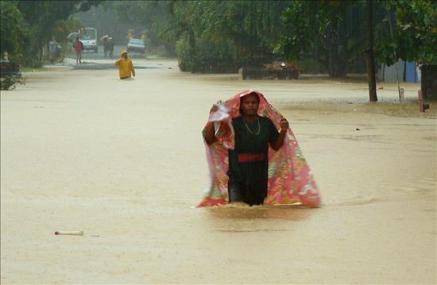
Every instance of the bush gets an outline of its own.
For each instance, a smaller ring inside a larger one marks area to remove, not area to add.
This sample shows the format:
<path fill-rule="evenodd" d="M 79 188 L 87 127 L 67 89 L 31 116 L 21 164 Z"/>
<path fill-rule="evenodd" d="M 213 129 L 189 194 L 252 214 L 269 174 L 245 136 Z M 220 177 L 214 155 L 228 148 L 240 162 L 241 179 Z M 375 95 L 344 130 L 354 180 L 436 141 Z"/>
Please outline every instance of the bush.
<path fill-rule="evenodd" d="M 176 53 L 179 59 L 179 66 L 182 71 L 188 71 L 196 73 L 226 73 L 237 72 L 239 64 L 236 54 L 236 50 L 231 41 L 220 42 L 216 43 L 204 38 L 199 39 L 193 48 L 185 37 L 176 42 Z"/>

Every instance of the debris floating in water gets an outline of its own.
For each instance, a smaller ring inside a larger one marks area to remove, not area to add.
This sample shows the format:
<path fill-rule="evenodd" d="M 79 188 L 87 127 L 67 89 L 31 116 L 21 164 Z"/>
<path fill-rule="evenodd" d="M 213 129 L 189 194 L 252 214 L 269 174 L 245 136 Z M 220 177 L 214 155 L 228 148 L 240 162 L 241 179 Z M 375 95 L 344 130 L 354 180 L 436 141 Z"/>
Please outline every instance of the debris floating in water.
<path fill-rule="evenodd" d="M 57 231 L 53 234 L 58 235 L 66 235 L 83 236 L 84 234 L 84 232 L 82 231 Z"/>

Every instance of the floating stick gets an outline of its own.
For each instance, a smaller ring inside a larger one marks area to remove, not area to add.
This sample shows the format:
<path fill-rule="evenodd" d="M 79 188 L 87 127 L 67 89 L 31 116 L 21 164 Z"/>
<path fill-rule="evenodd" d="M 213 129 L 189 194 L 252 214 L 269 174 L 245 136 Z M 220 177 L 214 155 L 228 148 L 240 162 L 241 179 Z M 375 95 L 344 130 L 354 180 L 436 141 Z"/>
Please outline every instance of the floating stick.
<path fill-rule="evenodd" d="M 83 236 L 84 234 L 84 232 L 82 231 L 57 231 L 53 234 L 58 235 L 66 235 Z"/>

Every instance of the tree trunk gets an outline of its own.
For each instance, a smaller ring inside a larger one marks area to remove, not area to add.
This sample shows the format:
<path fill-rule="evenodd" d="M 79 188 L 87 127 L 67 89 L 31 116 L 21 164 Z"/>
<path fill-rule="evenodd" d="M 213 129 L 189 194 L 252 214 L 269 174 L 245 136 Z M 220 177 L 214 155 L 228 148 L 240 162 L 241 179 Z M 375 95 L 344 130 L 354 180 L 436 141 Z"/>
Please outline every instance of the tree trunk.
<path fill-rule="evenodd" d="M 343 54 L 341 54 L 339 47 L 340 44 L 339 26 L 336 21 L 330 24 L 331 25 L 328 29 L 327 41 L 328 51 L 328 73 L 331 78 L 341 78 L 346 77 L 346 63 L 347 57 Z"/>
<path fill-rule="evenodd" d="M 373 47 L 374 38 L 373 37 L 373 0 L 367 0 L 368 16 L 368 39 L 367 62 L 368 81 L 369 87 L 369 102 L 376 102 L 378 101 L 377 97 L 376 88 L 375 69 L 375 65 Z"/>

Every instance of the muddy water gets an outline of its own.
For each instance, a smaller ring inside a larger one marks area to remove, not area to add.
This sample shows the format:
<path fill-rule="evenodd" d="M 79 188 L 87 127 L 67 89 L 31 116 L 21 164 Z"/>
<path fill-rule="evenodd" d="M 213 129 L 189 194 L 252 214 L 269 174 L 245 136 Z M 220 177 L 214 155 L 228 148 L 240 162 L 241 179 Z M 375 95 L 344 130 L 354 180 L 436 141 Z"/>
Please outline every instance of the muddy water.
<path fill-rule="evenodd" d="M 421 283 L 436 283 L 436 242 L 437 134 L 436 119 L 417 116 L 390 116 L 357 110 L 359 103 L 367 100 L 366 84 L 309 79 L 289 82 L 267 81 L 239 81 L 236 76 L 191 75 L 178 72 L 175 61 L 136 62 L 157 67 L 139 69 L 135 81 L 117 81 L 115 70 L 57 70 L 29 74 L 26 85 L 1 94 L 1 284 L 34 283 L 281 283 Z M 259 89 L 288 118 L 321 189 L 323 205 L 320 209 L 273 207 L 194 209 L 208 183 L 207 169 L 200 132 L 211 103 L 247 88 Z M 396 86 L 385 85 L 379 94 L 384 102 L 396 100 Z M 56 230 L 83 230 L 85 236 L 54 236 Z M 406 85 L 407 98 L 413 99 L 418 85 Z M 333 103 L 353 107 L 338 111 Z"/>

